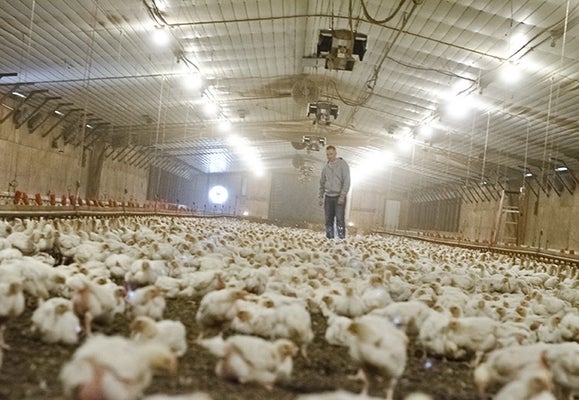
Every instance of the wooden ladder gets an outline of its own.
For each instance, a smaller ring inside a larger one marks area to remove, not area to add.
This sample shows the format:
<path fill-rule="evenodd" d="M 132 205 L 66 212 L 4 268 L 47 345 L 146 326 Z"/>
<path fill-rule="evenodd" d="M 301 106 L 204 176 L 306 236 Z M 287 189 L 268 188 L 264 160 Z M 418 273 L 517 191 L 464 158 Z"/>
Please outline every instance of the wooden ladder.
<path fill-rule="evenodd" d="M 519 191 L 512 191 L 502 190 L 494 227 L 492 242 L 494 244 L 512 244 L 519 245 L 519 231 L 520 209 L 519 205 L 520 195 Z"/>

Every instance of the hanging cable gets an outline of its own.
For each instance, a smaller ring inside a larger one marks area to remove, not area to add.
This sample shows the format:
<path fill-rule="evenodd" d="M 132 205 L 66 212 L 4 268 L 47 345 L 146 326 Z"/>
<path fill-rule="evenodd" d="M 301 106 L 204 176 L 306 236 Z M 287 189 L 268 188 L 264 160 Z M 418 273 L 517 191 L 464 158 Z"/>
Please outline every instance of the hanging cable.
<path fill-rule="evenodd" d="M 164 26 L 170 26 L 170 25 L 166 20 L 157 6 L 155 2 L 155 0 L 152 0 L 152 5 L 149 5 L 146 0 L 142 0 L 142 2 L 146 8 L 149 14 L 159 25 Z"/>
<path fill-rule="evenodd" d="M 481 170 L 481 182 L 485 182 L 485 174 L 486 160 L 487 154 L 488 142 L 490 127 L 490 116 L 491 118 L 490 112 L 487 112 L 487 122 L 485 140 L 483 156 L 483 160 Z"/>
<path fill-rule="evenodd" d="M 30 60 L 30 53 L 32 45 L 32 35 L 34 24 L 35 10 L 36 4 L 36 0 L 33 0 L 31 10 L 30 21 L 26 46 L 26 52 L 21 63 L 24 68 L 26 63 Z M 14 166 L 13 175 L 13 179 L 11 185 L 16 191 L 17 182 L 17 178 L 19 165 L 20 151 L 20 147 L 19 136 L 15 129 L 14 133 L 15 137 L 15 143 L 17 148 L 16 152 L 13 152 L 14 160 L 13 164 Z M 19 82 L 26 82 L 27 70 L 25 67 L 22 72 L 19 77 Z"/>
<path fill-rule="evenodd" d="M 407 0 L 400 0 L 400 1 L 397 7 L 393 12 L 392 14 L 381 20 L 373 18 L 369 13 L 368 11 L 364 0 L 361 0 L 361 3 L 364 14 L 367 19 L 372 23 L 381 25 L 388 22 L 394 18 L 398 13 L 404 4 Z"/>
<path fill-rule="evenodd" d="M 98 7 L 98 3 L 96 1 L 93 11 L 88 45 L 85 60 L 85 69 L 83 73 L 83 82 L 84 102 L 83 107 L 84 111 L 82 116 L 81 139 L 79 148 L 80 153 L 80 157 L 78 157 L 80 163 L 80 167 L 78 169 L 78 177 L 76 184 L 77 192 L 80 187 L 83 169 L 82 168 L 82 161 L 85 148 L 86 129 L 87 121 L 87 110 L 90 99 L 90 78 L 92 71 L 93 56 L 95 41 L 96 27 Z M 76 197 L 78 197 L 78 193 L 76 193 Z M 95 195 L 98 193 L 92 193 Z"/>
<path fill-rule="evenodd" d="M 476 126 L 476 113 L 473 113 L 473 118 L 471 131 L 470 140 L 470 144 L 468 156 L 467 161 L 467 171 L 466 175 L 465 184 L 469 184 L 468 183 L 470 179 L 470 172 L 472 155 L 473 143 L 474 134 Z"/>
<path fill-rule="evenodd" d="M 414 3 L 410 11 L 402 17 L 402 23 L 399 28 L 396 29 L 396 33 L 392 41 L 388 43 L 385 49 L 381 58 L 374 68 L 374 72 L 371 77 L 367 80 L 366 85 L 372 92 L 373 90 L 384 62 L 397 41 L 399 37 L 402 33 L 409 20 L 417 7 L 417 3 Z"/>
<path fill-rule="evenodd" d="M 525 142 L 524 161 L 523 170 L 522 187 L 525 188 L 526 186 L 526 181 L 528 170 L 528 148 L 529 142 L 530 126 L 530 122 L 528 119 L 527 121 L 526 138 Z"/>
<path fill-rule="evenodd" d="M 155 165 L 157 169 L 157 180 L 155 190 L 155 201 L 158 201 L 159 187 L 160 187 L 161 171 L 158 166 L 159 150 L 158 143 L 159 145 L 159 136 L 161 128 L 162 112 L 163 99 L 164 95 L 164 91 L 165 77 L 163 77 L 161 81 L 161 85 L 159 97 L 159 102 L 157 114 L 157 121 L 155 139 L 154 153 L 154 157 Z"/>

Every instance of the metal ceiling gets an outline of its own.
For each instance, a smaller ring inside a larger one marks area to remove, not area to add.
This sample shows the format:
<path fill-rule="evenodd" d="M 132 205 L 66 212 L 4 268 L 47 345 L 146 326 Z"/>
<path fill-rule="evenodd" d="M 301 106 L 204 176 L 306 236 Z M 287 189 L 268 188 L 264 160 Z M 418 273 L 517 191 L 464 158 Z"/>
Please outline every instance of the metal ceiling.
<path fill-rule="evenodd" d="M 205 0 L 19 0 L 0 3 L 0 88 L 4 101 L 25 102 L 20 122 L 38 111 L 69 113 L 69 131 L 49 132 L 48 125 L 35 131 L 78 146 L 105 142 L 107 157 L 144 166 L 150 161 L 182 175 L 250 169 L 243 153 L 253 149 L 249 158 L 260 158 L 266 170 L 292 170 L 304 160 L 314 165 L 322 164 L 323 152 L 297 148 L 304 135 L 325 137 L 354 168 L 370 164 L 369 182 L 387 185 L 393 191 L 408 191 L 440 186 L 506 182 L 522 178 L 525 167 L 544 182 L 562 162 L 575 171 L 579 166 L 579 69 L 578 14 L 579 0 L 389 0 Z M 357 58 L 352 71 L 325 69 L 325 57 L 316 57 L 318 40 L 321 29 L 344 29 L 368 35 L 367 49 L 362 61 Z M 317 100 L 329 101 L 339 106 L 339 116 L 328 125 L 316 124 L 306 114 L 307 102 Z M 448 106 L 459 95 L 459 105 L 472 105 L 466 115 L 460 118 L 449 115 L 460 106 Z M 154 44 L 152 35 L 162 30 L 170 34 L 167 45 Z M 520 80 L 511 74 L 505 81 L 503 71 L 512 66 L 521 70 Z M 195 89 L 186 85 L 195 77 L 203 77 L 203 84 Z M 219 111 L 209 115 L 204 108 L 208 102 L 215 102 Z M 421 133 L 424 124 L 433 127 L 431 137 Z M 386 158 L 382 150 L 393 154 L 390 163 L 375 162 Z M 233 133 L 244 139 L 243 146 L 229 138 Z M 23 100 L 11 94 L 14 90 L 29 97 Z M 230 130 L 221 129 L 223 121 L 230 121 Z M 411 143 L 405 151 L 400 143 Z"/>

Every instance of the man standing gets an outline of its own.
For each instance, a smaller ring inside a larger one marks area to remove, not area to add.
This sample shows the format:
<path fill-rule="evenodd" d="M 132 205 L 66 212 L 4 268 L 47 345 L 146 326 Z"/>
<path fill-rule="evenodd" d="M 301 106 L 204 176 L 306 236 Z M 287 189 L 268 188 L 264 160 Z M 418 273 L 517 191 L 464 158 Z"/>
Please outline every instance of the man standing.
<path fill-rule="evenodd" d="M 327 162 L 322 171 L 320 180 L 319 197 L 320 207 L 323 203 L 325 214 L 326 238 L 334 238 L 334 219 L 337 227 L 337 234 L 339 238 L 345 238 L 345 215 L 346 197 L 350 187 L 350 173 L 348 164 L 342 158 L 338 158 L 336 149 L 332 144 L 326 147 Z"/>

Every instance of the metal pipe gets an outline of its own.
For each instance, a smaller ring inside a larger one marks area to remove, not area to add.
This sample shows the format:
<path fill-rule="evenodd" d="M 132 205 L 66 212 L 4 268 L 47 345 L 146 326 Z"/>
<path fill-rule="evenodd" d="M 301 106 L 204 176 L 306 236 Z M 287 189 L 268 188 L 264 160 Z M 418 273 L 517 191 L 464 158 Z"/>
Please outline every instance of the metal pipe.
<path fill-rule="evenodd" d="M 135 147 L 128 146 L 128 147 L 122 150 L 122 151 L 128 150 L 124 155 L 116 160 L 119 162 L 123 162 L 127 157 L 131 158 L 134 154 L 141 154 L 137 151 L 139 150 Z M 131 152 L 135 151 L 134 152 L 134 153 Z M 131 157 L 128 156 L 132 155 L 131 156 Z"/>
<path fill-rule="evenodd" d="M 59 104 L 46 114 L 42 121 L 35 125 L 34 127 L 30 128 L 29 133 L 33 134 L 35 130 L 45 122 L 60 108 L 73 105 L 73 103 L 59 103 Z"/>
<path fill-rule="evenodd" d="M 145 158 L 150 156 L 150 150 L 146 148 L 142 148 L 139 150 L 135 151 L 135 152 L 130 158 L 127 162 L 131 165 L 137 165 Z"/>
<path fill-rule="evenodd" d="M 37 114 L 42 107 L 50 101 L 52 100 L 61 99 L 61 97 L 59 96 L 54 96 L 50 97 L 45 97 L 45 98 L 29 115 L 22 119 L 22 121 L 18 121 L 15 125 L 15 128 L 18 129 L 25 123 L 30 120 L 33 116 Z"/>
<path fill-rule="evenodd" d="M 120 163 L 125 157 L 125 156 L 131 152 L 132 148 L 131 146 L 126 146 L 126 147 L 119 149 L 119 150 L 112 158 L 113 161 L 117 161 L 118 158 L 121 157 L 122 154 L 123 156 L 122 158 L 118 160 Z M 123 154 L 124 152 L 124 156 Z"/>
<path fill-rule="evenodd" d="M 71 115 L 75 112 L 81 111 L 84 109 L 80 108 L 75 108 L 77 109 L 72 109 L 67 111 L 63 116 L 46 131 L 42 134 L 41 133 L 41 137 L 45 137 L 54 130 L 57 126 L 61 124 Z"/>
<path fill-rule="evenodd" d="M 49 91 L 47 90 L 33 90 L 25 97 L 21 99 L 15 107 L 11 110 L 2 118 L 0 118 L 0 124 L 2 124 L 17 111 L 19 110 L 22 105 L 23 105 L 31 99 L 37 94 L 45 93 Z"/>

